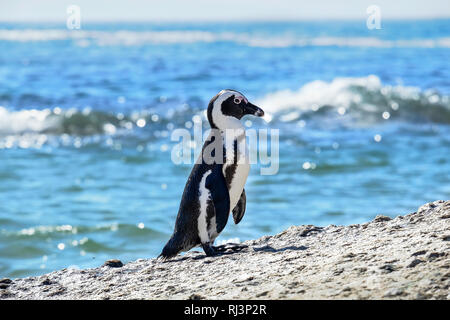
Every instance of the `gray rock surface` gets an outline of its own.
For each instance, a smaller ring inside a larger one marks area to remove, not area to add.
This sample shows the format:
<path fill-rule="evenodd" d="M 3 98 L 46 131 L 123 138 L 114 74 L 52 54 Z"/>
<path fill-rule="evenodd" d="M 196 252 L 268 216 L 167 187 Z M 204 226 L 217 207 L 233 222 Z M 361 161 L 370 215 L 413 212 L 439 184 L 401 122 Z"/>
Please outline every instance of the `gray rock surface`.
<path fill-rule="evenodd" d="M 191 252 L 165 262 L 155 259 L 142 259 L 122 265 L 119 261 L 108 262 L 98 268 L 82 270 L 65 269 L 40 276 L 20 279 L 0 279 L 0 299 L 7 299 L 450 299 L 450 201 L 435 201 L 419 208 L 417 212 L 392 219 L 385 216 L 377 216 L 373 221 L 361 225 L 316 227 L 312 226 L 294 226 L 274 236 L 265 236 L 257 240 L 247 241 L 237 246 L 224 244 L 221 255 L 208 257 L 199 252 Z"/>

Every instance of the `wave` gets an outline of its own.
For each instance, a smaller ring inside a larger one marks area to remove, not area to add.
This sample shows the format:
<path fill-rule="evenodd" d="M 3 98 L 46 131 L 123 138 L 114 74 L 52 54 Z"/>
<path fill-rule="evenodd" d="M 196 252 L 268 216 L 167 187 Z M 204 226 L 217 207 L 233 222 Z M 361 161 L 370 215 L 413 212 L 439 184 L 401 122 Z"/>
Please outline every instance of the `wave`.
<path fill-rule="evenodd" d="M 206 43 L 221 42 L 230 42 L 255 47 L 279 48 L 288 47 L 305 47 L 309 46 L 320 47 L 332 46 L 349 47 L 372 47 L 385 48 L 400 47 L 431 48 L 450 48 L 450 38 L 446 37 L 431 39 L 410 39 L 390 40 L 373 37 L 300 37 L 292 35 L 269 36 L 260 34 L 225 32 L 216 33 L 207 31 L 195 30 L 187 31 L 183 30 L 165 31 L 135 31 L 125 30 L 111 31 L 46 29 L 24 29 L 18 30 L 0 29 L 0 41 L 28 42 L 72 40 L 77 46 L 85 47 L 92 44 L 101 46 L 116 45 L 122 45 L 133 46 L 149 44 L 181 44 L 202 42 Z"/>
<path fill-rule="evenodd" d="M 308 121 L 329 125 L 330 123 L 354 126 L 368 126 L 388 120 L 395 120 L 413 123 L 428 122 L 446 124 L 450 124 L 450 97 L 431 90 L 423 91 L 416 87 L 383 85 L 378 77 L 371 75 L 366 77 L 356 78 L 337 78 L 329 82 L 318 80 L 307 83 L 297 90 L 282 90 L 273 92 L 254 101 L 266 111 L 266 122 L 277 121 L 288 123 L 294 122 L 302 126 Z M 192 128 L 192 120 L 200 115 L 205 122 L 204 111 L 184 105 L 179 108 L 169 108 L 159 114 L 147 110 L 135 111 L 129 114 L 104 112 L 86 108 L 82 110 L 74 109 L 65 110 L 58 107 L 47 109 L 9 110 L 0 106 L 0 149 L 18 146 L 22 148 L 34 147 L 38 148 L 56 138 L 56 144 L 79 146 L 87 142 L 103 142 L 112 136 L 119 138 L 127 136 L 132 138 L 137 136 L 142 140 L 165 138 L 170 137 L 170 130 L 181 127 Z"/>
<path fill-rule="evenodd" d="M 164 233 L 154 228 L 149 227 L 142 224 L 137 225 L 113 222 L 99 225 L 87 226 L 89 225 L 81 225 L 73 226 L 68 224 L 64 225 L 41 225 L 22 229 L 18 231 L 13 231 L 4 229 L 0 229 L 0 234 L 7 237 L 30 237 L 47 238 L 51 235 L 57 237 L 65 234 L 84 235 L 102 232 L 118 232 L 125 234 L 129 237 L 139 236 L 143 234 L 147 234 L 155 236 L 159 236 L 164 235 Z M 84 238 L 76 243 L 81 245 L 87 242 L 88 238 Z M 138 235 L 135 231 L 139 231 Z"/>
<path fill-rule="evenodd" d="M 58 145 L 72 145 L 76 147 L 80 146 L 85 142 L 101 142 L 106 139 L 102 138 L 132 132 L 137 128 L 142 128 L 149 125 L 149 123 L 158 121 L 159 117 L 154 114 L 150 114 L 146 111 L 134 112 L 128 116 L 121 113 L 114 114 L 100 111 L 94 111 L 87 108 L 82 110 L 72 109 L 64 110 L 58 107 L 51 109 L 46 109 L 40 110 L 34 109 L 13 111 L 0 106 L 0 149 L 16 147 L 27 148 L 31 147 L 38 148 L 45 144 L 50 143 Z M 93 136 L 100 139 L 92 139 Z"/>
<path fill-rule="evenodd" d="M 81 135 L 89 135 L 107 133 L 114 133 L 121 128 L 128 129 L 132 128 L 133 124 L 131 119 L 121 114 L 115 115 L 89 109 L 80 110 L 74 109 L 63 110 L 59 108 L 38 110 L 36 109 L 12 111 L 0 106 L 0 136 L 11 135 L 21 135 L 29 133 L 34 133 L 53 134 L 58 135 L 62 134 Z"/>
<path fill-rule="evenodd" d="M 267 119 L 270 121 L 272 117 L 284 122 L 296 121 L 302 118 L 309 118 L 320 115 L 328 115 L 332 114 L 343 117 L 350 117 L 354 122 L 367 124 L 392 119 L 408 121 L 428 121 L 450 124 L 450 97 L 440 94 L 433 90 L 423 91 L 416 87 L 383 85 L 377 76 L 371 75 L 366 77 L 356 78 L 337 78 L 329 82 L 317 80 L 306 84 L 296 91 L 288 90 L 282 90 L 271 93 L 255 102 L 268 113 Z"/>
<path fill-rule="evenodd" d="M 0 149 L 17 147 L 24 148 L 39 148 L 46 144 L 57 146 L 73 146 L 78 147 L 89 144 L 105 144 L 110 147 L 113 142 L 111 138 L 118 139 L 129 139 L 135 143 L 146 142 L 161 138 L 166 138 L 170 135 L 169 131 L 175 128 L 192 125 L 192 116 L 198 116 L 198 111 L 186 105 L 182 105 L 179 109 L 168 108 L 157 113 L 153 110 L 147 110 L 133 111 L 127 114 L 121 112 L 115 113 L 85 108 L 80 110 L 75 108 L 65 109 L 57 107 L 51 109 L 47 108 L 42 110 L 36 109 L 10 110 L 0 105 Z M 185 117 L 186 113 L 191 115 L 191 119 Z"/>

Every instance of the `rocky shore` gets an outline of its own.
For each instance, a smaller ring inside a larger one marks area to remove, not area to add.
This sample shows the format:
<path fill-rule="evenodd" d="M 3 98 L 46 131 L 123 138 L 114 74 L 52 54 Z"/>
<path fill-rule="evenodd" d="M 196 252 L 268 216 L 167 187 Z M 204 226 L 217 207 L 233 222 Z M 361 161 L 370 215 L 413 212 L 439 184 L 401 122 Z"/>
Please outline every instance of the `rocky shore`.
<path fill-rule="evenodd" d="M 274 236 L 266 236 L 237 245 L 229 244 L 220 247 L 221 254 L 214 257 L 207 257 L 201 252 L 191 252 L 165 262 L 156 259 L 140 260 L 124 264 L 117 260 L 112 260 L 97 268 L 83 270 L 65 269 L 40 276 L 20 279 L 0 279 L 0 299 L 450 299 L 450 201 L 436 201 L 422 206 L 416 212 L 392 219 L 385 216 L 377 216 L 373 221 L 359 225 L 318 227 L 310 225 L 292 227 Z"/>

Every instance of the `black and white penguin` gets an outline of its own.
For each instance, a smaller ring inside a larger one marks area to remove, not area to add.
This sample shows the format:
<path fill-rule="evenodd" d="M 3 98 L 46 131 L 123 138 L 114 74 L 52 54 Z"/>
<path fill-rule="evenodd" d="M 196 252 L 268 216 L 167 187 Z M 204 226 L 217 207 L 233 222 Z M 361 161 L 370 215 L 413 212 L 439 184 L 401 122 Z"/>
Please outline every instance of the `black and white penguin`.
<path fill-rule="evenodd" d="M 215 251 L 212 245 L 217 237 L 224 228 L 227 222 L 230 210 L 232 210 L 234 222 L 238 224 L 244 215 L 246 206 L 246 197 L 244 187 L 250 169 L 247 147 L 245 141 L 245 129 L 240 120 L 244 115 L 264 116 L 263 110 L 249 102 L 242 93 L 230 89 L 221 91 L 208 103 L 207 116 L 212 131 L 202 147 L 202 153 L 193 168 L 186 184 L 182 197 L 173 234 L 163 249 L 159 257 L 166 259 L 174 256 L 183 251 L 187 251 L 194 247 L 201 245 L 207 256 L 215 255 Z"/>

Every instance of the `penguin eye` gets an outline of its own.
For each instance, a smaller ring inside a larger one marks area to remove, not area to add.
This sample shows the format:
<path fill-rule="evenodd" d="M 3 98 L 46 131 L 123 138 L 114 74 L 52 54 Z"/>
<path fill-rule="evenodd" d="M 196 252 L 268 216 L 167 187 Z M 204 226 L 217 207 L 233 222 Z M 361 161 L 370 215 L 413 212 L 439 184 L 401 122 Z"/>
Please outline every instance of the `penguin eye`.
<path fill-rule="evenodd" d="M 234 98 L 234 103 L 236 104 L 240 104 L 242 102 L 242 98 L 241 97 L 238 97 Z"/>

